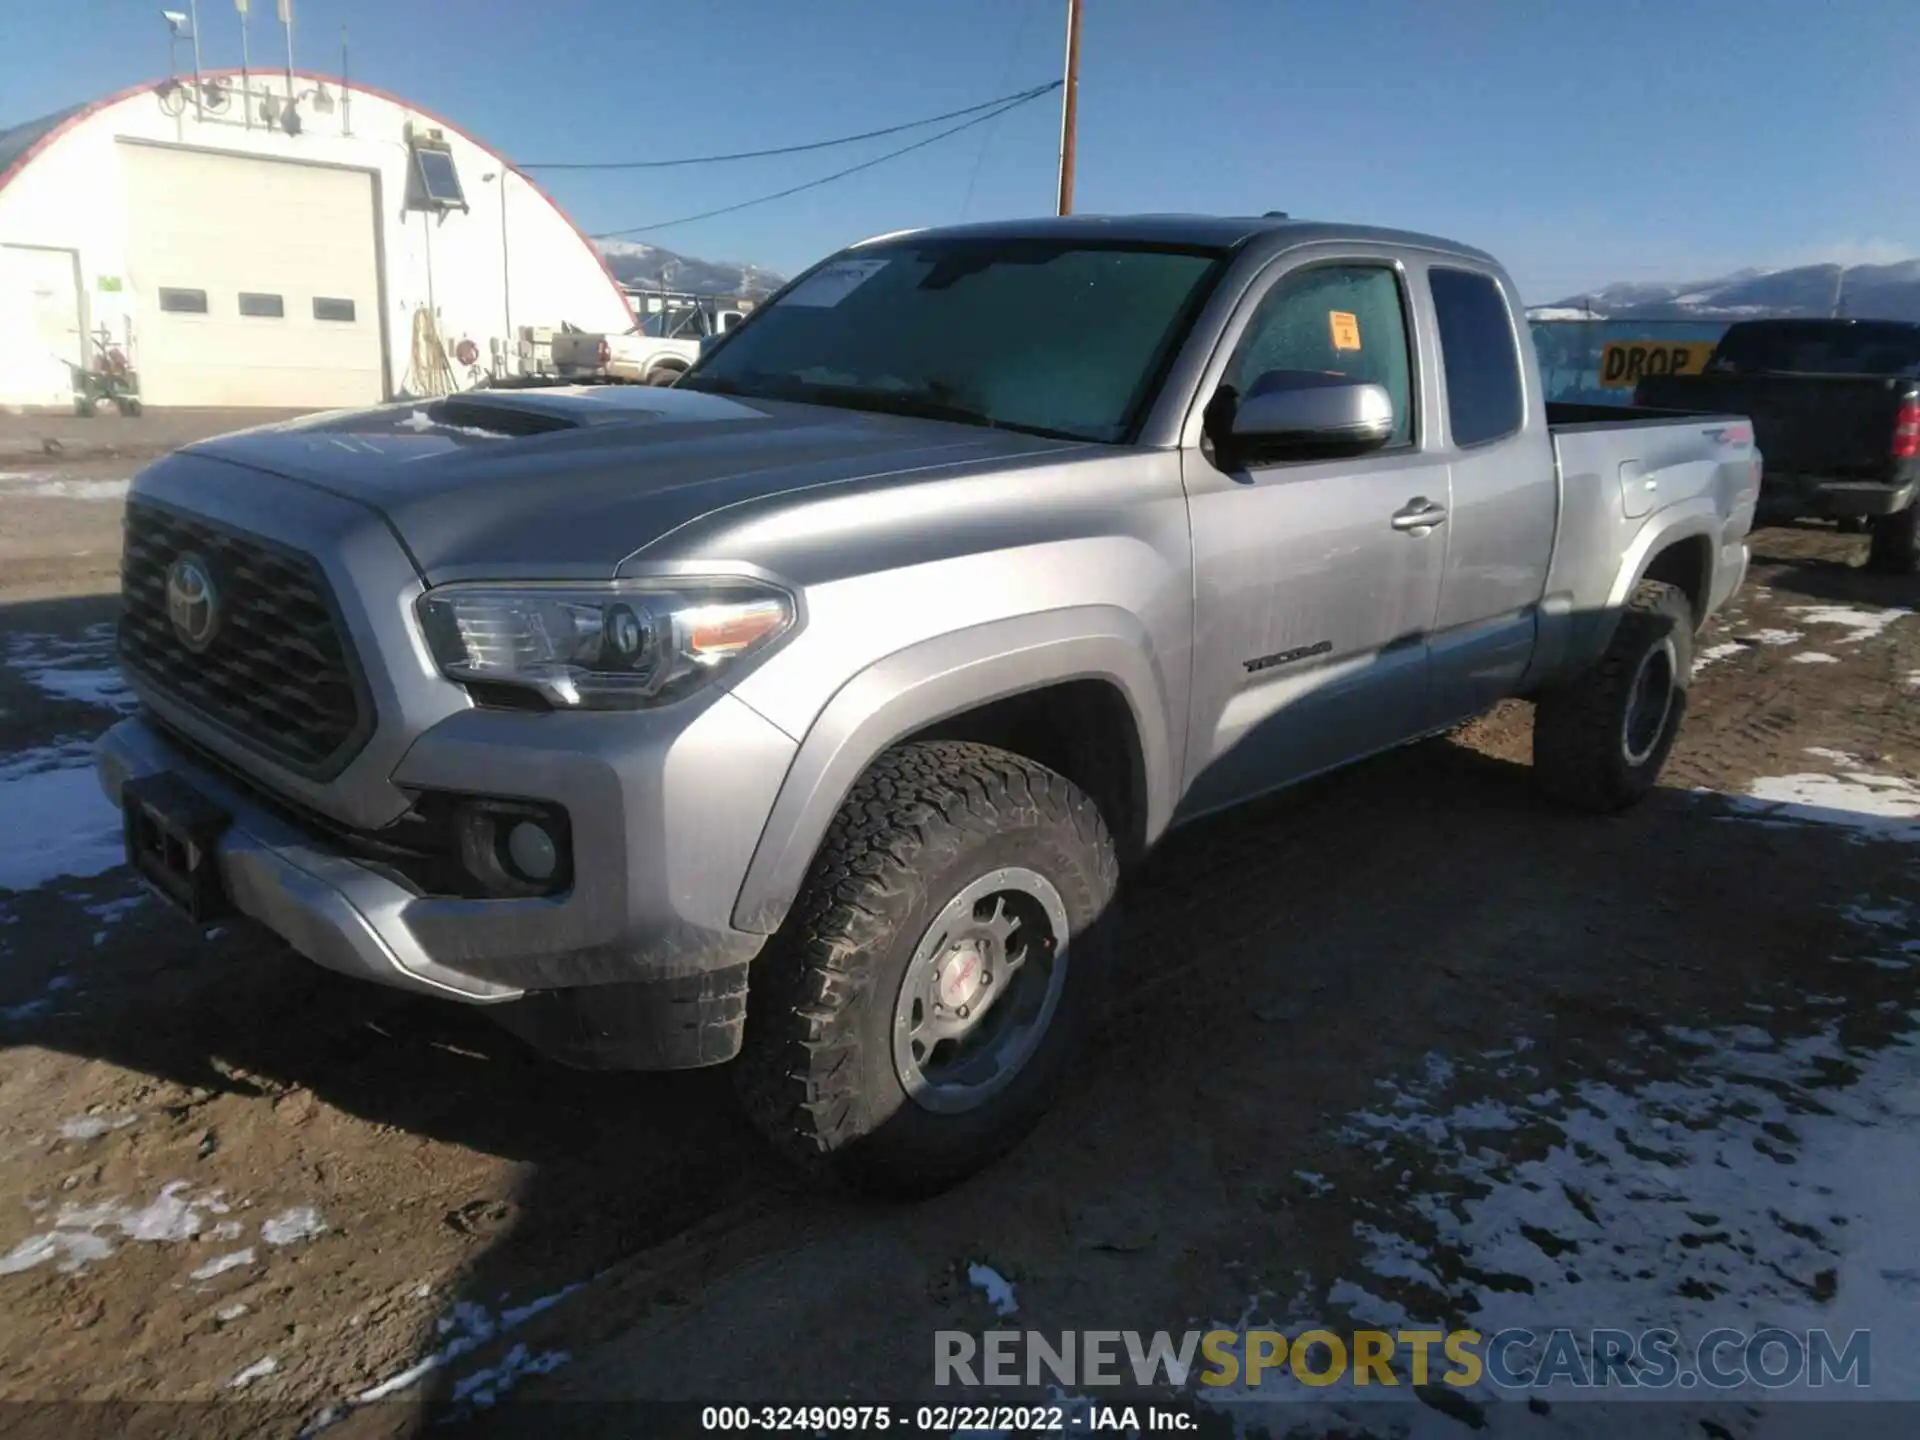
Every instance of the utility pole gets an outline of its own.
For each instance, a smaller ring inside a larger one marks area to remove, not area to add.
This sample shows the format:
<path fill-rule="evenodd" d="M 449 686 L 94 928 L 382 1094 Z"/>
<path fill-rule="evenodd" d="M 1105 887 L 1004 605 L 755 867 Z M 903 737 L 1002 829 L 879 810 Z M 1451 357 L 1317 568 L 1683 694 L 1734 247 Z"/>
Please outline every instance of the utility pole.
<path fill-rule="evenodd" d="M 194 61 L 196 114 L 204 120 L 204 99 L 205 91 L 201 76 L 202 72 L 201 51 L 197 11 L 197 0 L 189 0 L 188 8 Z"/>
<path fill-rule="evenodd" d="M 1077 85 L 1081 20 L 1081 0 L 1068 0 L 1066 60 L 1063 91 L 1057 214 L 1065 217 L 1072 212 L 1076 153 Z"/>
<path fill-rule="evenodd" d="M 251 130 L 251 91 L 248 28 L 250 5 L 249 0 L 234 0 L 240 23 L 242 64 L 241 68 L 242 80 L 241 106 L 246 127 Z"/>

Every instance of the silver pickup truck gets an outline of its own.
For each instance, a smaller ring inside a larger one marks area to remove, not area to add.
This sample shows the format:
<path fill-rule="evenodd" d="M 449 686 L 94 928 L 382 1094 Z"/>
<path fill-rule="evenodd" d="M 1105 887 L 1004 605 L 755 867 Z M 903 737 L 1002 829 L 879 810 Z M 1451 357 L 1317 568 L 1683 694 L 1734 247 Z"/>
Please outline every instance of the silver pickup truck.
<path fill-rule="evenodd" d="M 712 348 L 675 387 L 490 392 L 311 418 L 193 445 L 141 473 L 128 497 L 119 656 L 144 708 L 100 741 L 99 779 L 124 812 L 130 863 L 199 922 L 249 915 L 324 967 L 484 1008 L 542 1050 L 576 1066 L 646 1069 L 733 1062 L 750 1112 L 793 1155 L 867 1189 L 908 1194 L 946 1186 L 1014 1143 L 1038 1117 L 1112 970 L 1120 874 L 1175 825 L 1450 727 L 1512 696 L 1534 701 L 1537 779 L 1551 796 L 1597 812 L 1626 808 L 1653 787 L 1682 718 L 1696 629 L 1741 585 L 1761 462 L 1743 418 L 1548 407 L 1513 283 L 1487 254 L 1420 236 L 1271 218 L 1053 218 L 887 236 L 852 247 L 802 275 Z"/>

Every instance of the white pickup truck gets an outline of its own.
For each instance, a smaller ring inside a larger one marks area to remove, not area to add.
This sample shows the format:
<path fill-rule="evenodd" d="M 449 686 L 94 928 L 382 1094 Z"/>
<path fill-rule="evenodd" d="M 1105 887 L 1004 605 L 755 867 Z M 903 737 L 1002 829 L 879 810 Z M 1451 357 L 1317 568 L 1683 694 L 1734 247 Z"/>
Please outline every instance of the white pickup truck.
<path fill-rule="evenodd" d="M 704 341 L 726 333 L 744 317 L 740 310 L 693 306 L 645 316 L 637 326 L 622 334 L 564 330 L 552 339 L 552 359 L 556 374 L 564 378 L 664 386 L 674 383 L 698 359 Z"/>

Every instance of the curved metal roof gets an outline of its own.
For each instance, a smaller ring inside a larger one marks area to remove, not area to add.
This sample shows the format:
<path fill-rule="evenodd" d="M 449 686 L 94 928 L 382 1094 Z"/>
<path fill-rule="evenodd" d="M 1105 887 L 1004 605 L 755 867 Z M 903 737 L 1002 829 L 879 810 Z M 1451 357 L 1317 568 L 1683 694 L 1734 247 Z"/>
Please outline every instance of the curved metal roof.
<path fill-rule="evenodd" d="M 85 102 L 43 117 L 23 122 L 0 130 L 0 175 L 4 175 L 25 155 L 51 134 L 92 107 L 92 102 Z"/>
<path fill-rule="evenodd" d="M 29 164 L 61 138 L 62 134 L 87 118 L 144 93 L 159 93 L 172 79 L 130 85 L 110 95 L 0 130 L 0 192 Z M 290 70 L 287 77 L 335 87 L 337 91 L 363 94 L 398 107 L 455 134 L 506 165 L 512 165 L 501 153 L 446 118 L 382 89 L 307 70 Z M 637 323 L 625 294 L 602 252 L 571 217 L 536 180 L 517 168 L 514 173 L 559 216 L 591 253 Z M 203 79 L 239 78 L 242 72 L 235 69 L 214 69 L 203 72 Z"/>

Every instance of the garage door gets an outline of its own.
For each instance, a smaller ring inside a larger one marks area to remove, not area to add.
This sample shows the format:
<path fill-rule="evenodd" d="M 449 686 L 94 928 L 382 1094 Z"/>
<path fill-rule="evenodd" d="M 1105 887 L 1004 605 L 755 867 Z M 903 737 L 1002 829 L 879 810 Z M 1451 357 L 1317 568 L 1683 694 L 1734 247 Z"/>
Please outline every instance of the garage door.
<path fill-rule="evenodd" d="M 385 397 L 372 175 L 364 172 L 126 143 L 119 147 L 126 197 L 128 269 L 136 305 L 135 345 L 144 399 L 148 405 L 326 407 L 376 403 Z"/>

